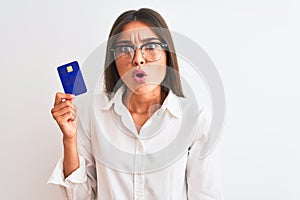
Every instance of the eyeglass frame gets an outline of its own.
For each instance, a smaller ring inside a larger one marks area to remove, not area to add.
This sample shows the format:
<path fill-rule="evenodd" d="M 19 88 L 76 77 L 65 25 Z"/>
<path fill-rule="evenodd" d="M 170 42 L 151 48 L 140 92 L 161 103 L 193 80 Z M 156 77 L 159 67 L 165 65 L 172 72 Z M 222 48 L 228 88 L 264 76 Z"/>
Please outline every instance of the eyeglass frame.
<path fill-rule="evenodd" d="M 114 60 L 118 59 L 117 58 L 115 54 L 115 49 L 118 47 L 127 46 L 131 47 L 134 51 L 132 52 L 134 52 L 132 58 L 131 62 L 130 60 L 131 63 L 134 58 L 136 54 L 136 49 L 139 49 L 142 53 L 142 48 L 147 45 L 152 44 L 156 44 L 160 45 L 162 50 L 167 50 L 168 46 L 167 43 L 157 42 L 149 42 L 144 44 L 143 44 L 138 47 L 139 46 L 129 45 L 120 45 L 110 49 L 110 50 L 113 54 Z M 155 62 L 161 59 L 161 55 L 159 59 L 151 61 L 149 61 L 143 56 L 143 52 L 142 55 L 145 60 L 145 61 L 150 62 Z"/>

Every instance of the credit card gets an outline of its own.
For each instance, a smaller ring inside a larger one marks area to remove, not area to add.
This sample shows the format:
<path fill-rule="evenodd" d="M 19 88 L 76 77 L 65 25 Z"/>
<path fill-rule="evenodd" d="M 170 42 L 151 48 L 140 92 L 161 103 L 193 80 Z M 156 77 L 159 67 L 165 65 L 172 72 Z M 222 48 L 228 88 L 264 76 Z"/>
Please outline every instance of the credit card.
<path fill-rule="evenodd" d="M 88 91 L 87 90 L 81 71 L 79 65 L 77 61 L 73 61 L 73 62 L 60 66 L 57 68 L 62 85 L 65 93 L 68 94 L 72 94 L 76 96 L 84 93 Z"/>

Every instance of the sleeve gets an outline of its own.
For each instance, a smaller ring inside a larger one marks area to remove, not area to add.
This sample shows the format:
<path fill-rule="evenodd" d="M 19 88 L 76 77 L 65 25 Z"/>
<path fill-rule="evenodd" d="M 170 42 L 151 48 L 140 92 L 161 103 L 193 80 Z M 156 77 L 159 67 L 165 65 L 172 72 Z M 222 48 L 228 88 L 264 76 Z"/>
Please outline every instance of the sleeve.
<path fill-rule="evenodd" d="M 89 134 L 89 123 L 85 123 L 79 120 L 78 127 L 78 148 L 80 163 L 80 167 L 71 174 L 66 178 L 64 178 L 63 169 L 63 157 L 59 160 L 50 177 L 48 183 L 59 185 L 63 198 L 67 200 L 91 200 L 96 199 L 97 183 L 96 170 L 94 157 L 92 153 L 91 140 Z"/>
<path fill-rule="evenodd" d="M 214 145 L 210 151 L 205 157 L 201 156 L 201 151 L 207 140 L 207 132 L 209 128 L 209 121 L 207 116 L 203 113 L 199 121 L 199 137 L 194 140 L 193 144 L 189 148 L 187 165 L 186 170 L 187 190 L 188 196 L 188 200 L 223 200 L 222 186 L 221 181 L 221 172 L 219 156 L 220 156 L 219 147 Z"/>

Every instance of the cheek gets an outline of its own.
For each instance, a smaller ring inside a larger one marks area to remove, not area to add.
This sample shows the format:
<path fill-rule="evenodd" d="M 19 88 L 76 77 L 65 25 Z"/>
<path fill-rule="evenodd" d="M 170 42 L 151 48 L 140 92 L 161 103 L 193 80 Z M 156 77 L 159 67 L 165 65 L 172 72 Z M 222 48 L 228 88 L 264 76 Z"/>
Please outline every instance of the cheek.
<path fill-rule="evenodd" d="M 148 81 L 153 83 L 160 84 L 164 79 L 166 75 L 167 67 L 167 59 L 166 52 L 164 52 L 160 60 L 154 63 L 149 64 L 145 69 L 149 74 Z"/>
<path fill-rule="evenodd" d="M 156 64 L 150 65 L 144 68 L 144 69 L 148 75 L 147 78 L 147 82 L 150 83 L 158 85 L 163 81 L 166 75 L 166 71 L 167 67 L 165 65 L 159 64 L 158 63 Z"/>
<path fill-rule="evenodd" d="M 125 69 L 127 69 L 126 66 L 122 66 L 122 65 L 116 63 L 116 68 L 118 73 L 121 78 L 123 77 L 127 70 Z"/>
<path fill-rule="evenodd" d="M 162 56 L 160 60 L 158 61 L 160 61 L 162 65 L 167 65 L 167 54 L 164 50 L 164 52 L 162 52 Z"/>
<path fill-rule="evenodd" d="M 159 70 L 163 77 L 164 78 L 166 74 L 167 68 L 168 67 L 167 64 L 167 57 L 166 52 L 164 52 L 160 61 L 162 62 L 160 62 L 160 66 Z"/>

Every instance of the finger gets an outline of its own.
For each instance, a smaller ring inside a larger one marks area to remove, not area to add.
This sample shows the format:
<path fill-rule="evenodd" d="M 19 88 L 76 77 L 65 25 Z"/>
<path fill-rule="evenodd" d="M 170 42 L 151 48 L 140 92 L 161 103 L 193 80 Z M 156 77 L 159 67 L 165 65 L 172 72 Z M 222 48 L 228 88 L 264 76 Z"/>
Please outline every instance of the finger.
<path fill-rule="evenodd" d="M 56 119 L 57 123 L 61 126 L 63 126 L 67 125 L 70 121 L 74 121 L 76 117 L 73 113 L 69 112 L 67 113 L 63 114 L 65 115 L 60 116 Z"/>
<path fill-rule="evenodd" d="M 76 114 L 72 112 L 67 112 L 69 113 L 65 113 L 65 114 L 60 117 L 63 117 L 67 122 L 71 121 L 74 121 L 76 117 Z"/>
<path fill-rule="evenodd" d="M 51 114 L 52 113 L 56 112 L 66 107 L 72 107 L 70 108 L 75 109 L 75 105 L 73 104 L 71 100 L 67 100 L 65 101 L 55 105 L 54 106 L 51 110 Z"/>
<path fill-rule="evenodd" d="M 59 104 L 65 100 L 71 100 L 75 97 L 74 96 L 73 94 L 68 94 L 57 92 L 55 96 L 55 100 L 54 105 L 58 105 Z"/>
<path fill-rule="evenodd" d="M 57 111 L 53 112 L 53 118 L 57 120 L 58 118 L 68 113 L 70 113 L 74 115 L 75 117 L 76 115 L 76 109 L 75 109 L 72 107 L 68 107 L 70 106 L 66 107 L 65 107 Z"/>

